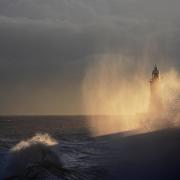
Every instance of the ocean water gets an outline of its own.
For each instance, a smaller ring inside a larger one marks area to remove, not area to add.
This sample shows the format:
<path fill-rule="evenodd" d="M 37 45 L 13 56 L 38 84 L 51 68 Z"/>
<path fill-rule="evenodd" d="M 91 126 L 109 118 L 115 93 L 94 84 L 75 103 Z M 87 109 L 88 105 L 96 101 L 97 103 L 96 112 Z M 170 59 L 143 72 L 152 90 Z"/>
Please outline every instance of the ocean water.
<path fill-rule="evenodd" d="M 117 180 L 121 179 L 126 180 L 170 180 L 180 180 L 180 174 L 179 170 L 180 164 L 180 128 L 171 128 L 161 129 L 157 131 L 142 133 L 144 134 L 135 134 L 131 133 L 127 136 L 127 132 L 121 132 L 95 137 L 91 137 L 87 122 L 87 116 L 53 116 L 19 117 L 0 117 L 0 180 L 12 179 L 13 180 L 29 180 L 27 179 L 43 180 Z M 105 122 L 102 120 L 102 129 Z"/>
<path fill-rule="evenodd" d="M 95 141 L 90 136 L 85 116 L 28 116 L 30 117 L 24 116 L 19 117 L 1 117 L 0 120 L 0 174 L 1 179 L 9 178 L 20 179 L 98 179 L 99 175 L 97 174 L 103 169 L 98 167 L 99 166 L 96 160 L 99 155 L 101 150 L 95 145 Z"/>

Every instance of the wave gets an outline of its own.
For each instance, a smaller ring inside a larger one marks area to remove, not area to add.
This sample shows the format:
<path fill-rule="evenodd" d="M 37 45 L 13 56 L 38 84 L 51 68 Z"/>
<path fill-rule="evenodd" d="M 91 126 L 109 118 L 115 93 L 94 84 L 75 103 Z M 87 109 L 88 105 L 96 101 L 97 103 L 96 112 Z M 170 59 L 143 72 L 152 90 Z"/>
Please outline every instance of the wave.
<path fill-rule="evenodd" d="M 48 134 L 38 134 L 33 137 L 29 139 L 22 141 L 11 148 L 6 159 L 6 163 L 4 163 L 4 169 L 0 179 L 19 179 L 23 180 L 32 179 L 50 179 L 79 180 L 83 179 L 84 180 L 93 179 L 95 175 L 91 173 L 92 165 L 89 161 L 90 156 L 85 148 L 88 148 L 90 144 L 86 141 L 87 142 L 76 143 L 67 141 L 59 143 Z"/>
<path fill-rule="evenodd" d="M 32 138 L 25 141 L 22 141 L 16 145 L 11 149 L 7 158 L 7 163 L 6 163 L 3 175 L 5 179 L 8 178 L 18 177 L 27 179 L 33 176 L 38 175 L 37 169 L 41 170 L 41 172 L 45 170 L 46 169 L 54 167 L 57 169 L 61 169 L 62 168 L 62 164 L 60 159 L 57 153 L 56 154 L 55 148 L 58 144 L 56 140 L 51 137 L 47 134 L 38 134 L 33 137 Z"/>

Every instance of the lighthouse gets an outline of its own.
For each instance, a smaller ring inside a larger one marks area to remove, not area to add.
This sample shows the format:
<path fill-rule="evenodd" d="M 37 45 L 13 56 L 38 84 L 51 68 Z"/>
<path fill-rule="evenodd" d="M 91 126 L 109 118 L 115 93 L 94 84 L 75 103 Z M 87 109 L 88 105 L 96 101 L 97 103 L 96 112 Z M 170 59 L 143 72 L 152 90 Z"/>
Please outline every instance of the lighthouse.
<path fill-rule="evenodd" d="M 163 106 L 162 103 L 162 99 L 161 94 L 162 96 L 160 81 L 160 71 L 158 69 L 156 64 L 152 72 L 152 77 L 150 81 L 150 103 L 149 108 L 150 112 L 155 114 L 156 113 L 162 111 Z"/>

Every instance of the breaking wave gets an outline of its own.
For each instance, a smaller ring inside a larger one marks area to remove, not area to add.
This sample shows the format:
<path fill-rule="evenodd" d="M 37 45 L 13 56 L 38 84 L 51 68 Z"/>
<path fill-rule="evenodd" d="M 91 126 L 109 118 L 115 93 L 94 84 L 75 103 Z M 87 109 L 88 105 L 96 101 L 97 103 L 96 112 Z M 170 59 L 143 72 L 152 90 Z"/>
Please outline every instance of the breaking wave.
<path fill-rule="evenodd" d="M 42 176 L 42 171 L 44 175 L 44 173 L 49 171 L 48 168 L 53 168 L 60 169 L 62 168 L 62 164 L 58 155 L 55 150 L 56 144 L 57 146 L 57 141 L 51 137 L 47 134 L 38 134 L 33 137 L 32 138 L 25 141 L 22 141 L 13 147 L 10 151 L 7 159 L 7 163 L 3 174 L 4 178 L 15 178 L 28 179 L 33 177 L 37 177 Z"/>
<path fill-rule="evenodd" d="M 31 179 L 42 179 L 46 180 L 51 179 L 77 180 L 86 179 L 86 180 L 93 179 L 96 175 L 96 171 L 94 171 L 94 175 L 91 171 L 91 168 L 95 166 L 90 160 L 95 156 L 91 155 L 90 157 L 88 148 L 92 142 L 85 141 L 78 144 L 77 142 L 75 143 L 67 141 L 63 141 L 59 143 L 53 138 L 47 134 L 38 134 L 33 137 L 29 139 L 20 142 L 10 149 L 7 155 L 3 165 L 3 171 L 1 167 L 0 179 L 20 179 L 24 180 Z"/>

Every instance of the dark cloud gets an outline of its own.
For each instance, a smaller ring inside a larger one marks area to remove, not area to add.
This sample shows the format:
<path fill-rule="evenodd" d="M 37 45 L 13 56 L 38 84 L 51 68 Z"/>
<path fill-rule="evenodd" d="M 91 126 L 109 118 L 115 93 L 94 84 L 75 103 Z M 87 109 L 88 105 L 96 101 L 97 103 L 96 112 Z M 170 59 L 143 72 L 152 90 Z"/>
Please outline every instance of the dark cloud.
<path fill-rule="evenodd" d="M 120 1 L 116 0 L 109 1 L 103 0 L 96 1 L 80 0 L 64 0 L 60 1 L 56 0 L 49 1 L 43 0 L 34 1 L 24 0 L 0 0 L 0 72 L 1 94 L 2 100 L 0 104 L 2 107 L 0 112 L 15 113 L 14 109 L 16 98 L 22 96 L 17 112 L 27 113 L 29 112 L 38 112 L 38 106 L 40 113 L 57 112 L 61 113 L 74 112 L 80 113 L 81 82 L 83 78 L 86 67 L 94 58 L 98 54 L 119 53 L 131 56 L 134 62 L 141 61 L 145 50 L 147 49 L 152 63 L 159 62 L 165 69 L 169 66 L 179 68 L 180 49 L 180 42 L 179 35 L 180 25 L 179 21 L 180 15 L 178 8 L 180 4 L 179 0 L 172 0 L 171 2 L 167 0 L 156 0 L 149 1 L 145 0 L 124 0 Z M 26 106 L 24 104 L 29 97 L 38 99 L 41 103 L 37 103 L 36 111 L 32 107 L 33 102 Z M 48 98 L 40 95 L 44 89 L 49 91 Z M 56 111 L 48 110 L 48 107 L 52 106 L 53 102 L 57 102 L 55 106 Z M 46 102 L 50 102 L 44 109 L 40 106 Z M 71 107 L 63 104 L 71 100 Z"/>

